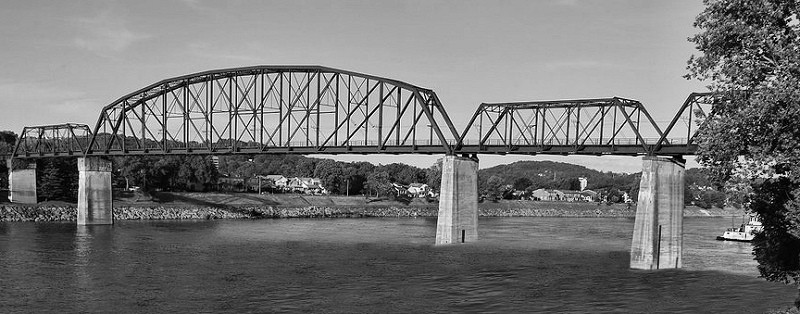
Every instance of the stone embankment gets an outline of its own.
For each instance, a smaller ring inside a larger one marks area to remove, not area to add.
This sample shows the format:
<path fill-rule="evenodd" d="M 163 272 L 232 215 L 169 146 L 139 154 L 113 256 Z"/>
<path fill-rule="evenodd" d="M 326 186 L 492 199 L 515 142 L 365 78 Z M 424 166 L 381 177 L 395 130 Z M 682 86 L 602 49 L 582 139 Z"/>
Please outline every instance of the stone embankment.
<path fill-rule="evenodd" d="M 255 206 L 221 208 L 208 206 L 116 206 L 114 210 L 114 220 L 170 220 L 193 219 L 253 219 L 286 218 L 348 218 L 371 217 L 436 217 L 439 213 L 435 207 L 346 207 L 324 206 L 289 207 Z M 584 206 L 572 208 L 523 208 L 479 206 L 478 213 L 480 217 L 584 217 L 631 218 L 635 216 L 635 208 L 628 208 L 599 205 L 597 206 Z M 72 205 L 34 205 L 0 204 L 0 221 L 76 221 L 76 208 Z M 733 212 L 720 210 L 714 211 L 700 210 L 691 207 L 686 209 L 685 216 L 699 217 L 704 216 L 720 217 L 733 215 Z"/>
<path fill-rule="evenodd" d="M 114 220 L 156 220 L 199 219 L 230 219 L 251 218 L 247 213 L 210 207 L 177 208 L 169 207 L 116 207 L 114 210 Z M 0 206 L 0 221 L 76 221 L 77 212 L 75 206 L 46 206 L 12 205 L 6 204 Z"/>

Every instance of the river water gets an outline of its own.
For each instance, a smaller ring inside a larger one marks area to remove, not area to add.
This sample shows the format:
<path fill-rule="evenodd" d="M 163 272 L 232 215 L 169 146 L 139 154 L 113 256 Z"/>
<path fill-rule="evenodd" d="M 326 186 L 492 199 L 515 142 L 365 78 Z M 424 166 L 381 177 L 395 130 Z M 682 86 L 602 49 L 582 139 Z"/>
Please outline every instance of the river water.
<path fill-rule="evenodd" d="M 78 227 L 73 223 L 0 223 L 0 313 L 85 312 L 274 313 L 278 312 L 401 313 L 439 312 L 646 313 L 762 313 L 766 310 L 790 306 L 798 290 L 758 278 L 749 243 L 718 242 L 713 238 L 731 224 L 730 218 L 685 218 L 684 269 L 652 272 L 628 270 L 633 219 L 521 218 L 480 218 L 479 243 L 434 247 L 436 219 L 397 218 L 393 219 L 297 219 L 188 221 L 122 221 L 113 226 Z"/>

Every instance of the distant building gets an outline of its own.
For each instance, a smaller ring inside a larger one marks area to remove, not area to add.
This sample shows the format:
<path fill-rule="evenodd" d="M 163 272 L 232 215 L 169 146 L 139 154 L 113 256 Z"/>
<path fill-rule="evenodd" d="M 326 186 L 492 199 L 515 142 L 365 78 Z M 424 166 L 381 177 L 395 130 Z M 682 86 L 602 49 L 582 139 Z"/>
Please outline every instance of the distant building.
<path fill-rule="evenodd" d="M 548 201 L 575 202 L 587 202 L 596 201 L 598 197 L 598 193 L 590 190 L 579 191 L 569 190 L 560 190 L 538 189 L 531 192 L 531 198 L 535 200 Z"/>
<path fill-rule="evenodd" d="M 392 182 L 394 183 L 391 183 L 393 189 L 396 196 L 409 195 L 408 188 L 408 187 L 401 184 L 396 183 Z"/>
<path fill-rule="evenodd" d="M 531 196 L 533 200 L 550 201 L 562 201 L 564 198 L 564 193 L 560 191 L 556 190 L 546 189 L 541 189 L 541 188 L 531 192 Z"/>
<path fill-rule="evenodd" d="M 283 189 L 287 187 L 289 179 L 282 175 L 265 175 L 264 178 L 271 181 L 276 188 L 280 188 Z"/>
<path fill-rule="evenodd" d="M 218 171 L 219 169 L 220 160 L 218 156 L 211 156 L 211 159 L 213 164 Z"/>
<path fill-rule="evenodd" d="M 302 192 L 308 194 L 328 194 L 328 191 L 323 187 L 320 178 L 295 177 L 288 180 L 286 189 L 295 192 Z"/>
<path fill-rule="evenodd" d="M 430 188 L 427 184 L 419 183 L 412 183 L 408 186 L 407 190 L 409 194 L 415 197 L 425 197 L 430 192 Z"/>

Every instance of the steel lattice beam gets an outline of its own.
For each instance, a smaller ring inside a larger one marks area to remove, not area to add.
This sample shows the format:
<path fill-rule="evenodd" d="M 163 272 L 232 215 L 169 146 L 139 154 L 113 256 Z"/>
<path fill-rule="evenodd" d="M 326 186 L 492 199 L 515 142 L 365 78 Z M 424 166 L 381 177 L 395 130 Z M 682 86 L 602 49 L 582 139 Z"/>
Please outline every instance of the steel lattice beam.
<path fill-rule="evenodd" d="M 202 72 L 163 80 L 124 96 L 104 107 L 93 129 L 85 125 L 67 124 L 24 128 L 12 157 L 48 157 L 78 155 L 285 154 L 398 154 L 419 153 L 426 154 L 487 153 L 494 154 L 691 155 L 696 149 L 694 138 L 703 120 L 711 116 L 710 105 L 721 100 L 714 93 L 692 93 L 663 132 L 640 102 L 619 97 L 607 98 L 481 104 L 463 132 L 459 134 L 434 91 L 396 80 L 319 66 L 256 66 Z"/>
<path fill-rule="evenodd" d="M 319 66 L 257 66 L 203 72 L 163 80 L 124 96 L 103 108 L 89 140 L 82 153 L 88 155 L 191 154 L 216 154 L 287 153 L 300 154 L 323 153 L 329 154 L 352 153 L 409 153 L 442 154 L 453 153 L 453 146 L 458 140 L 458 134 L 434 91 L 395 80 Z M 38 156 L 56 155 L 61 152 L 36 151 Z"/>
<path fill-rule="evenodd" d="M 88 125 L 81 124 L 69 123 L 65 124 L 24 127 L 15 145 L 12 155 L 16 157 L 66 156 L 79 156 L 83 155 L 89 144 L 92 134 Z"/>
<path fill-rule="evenodd" d="M 694 140 L 698 132 L 713 115 L 713 105 L 725 100 L 724 95 L 719 93 L 706 92 L 704 93 L 694 93 L 690 94 L 682 105 L 665 130 L 662 136 L 653 148 L 653 154 L 668 155 L 672 155 L 681 152 L 685 152 L 686 156 L 694 153 L 698 147 Z"/>
<path fill-rule="evenodd" d="M 642 104 L 637 101 L 618 97 L 608 98 L 502 103 L 485 103 L 480 105 L 460 137 L 456 150 L 468 153 L 528 154 L 607 154 L 638 155 L 647 154 L 661 136 L 662 132 Z M 654 134 L 655 138 L 647 137 Z"/>

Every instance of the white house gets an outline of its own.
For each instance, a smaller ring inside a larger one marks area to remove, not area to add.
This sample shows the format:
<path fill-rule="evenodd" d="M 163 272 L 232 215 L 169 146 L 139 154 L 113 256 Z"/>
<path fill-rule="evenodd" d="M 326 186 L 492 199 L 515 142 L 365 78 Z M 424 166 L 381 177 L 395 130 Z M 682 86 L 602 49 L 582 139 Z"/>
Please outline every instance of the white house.
<path fill-rule="evenodd" d="M 264 178 L 273 182 L 274 186 L 280 188 L 286 188 L 288 184 L 289 179 L 285 177 L 282 175 L 265 175 Z"/>
<path fill-rule="evenodd" d="M 413 196 L 418 197 L 423 197 L 427 195 L 430 189 L 428 185 L 427 184 L 419 183 L 411 183 L 408 188 L 408 193 Z"/>
<path fill-rule="evenodd" d="M 323 187 L 319 178 L 295 177 L 288 180 L 287 189 L 294 191 L 298 191 L 303 192 L 307 194 L 327 194 L 327 190 Z"/>

